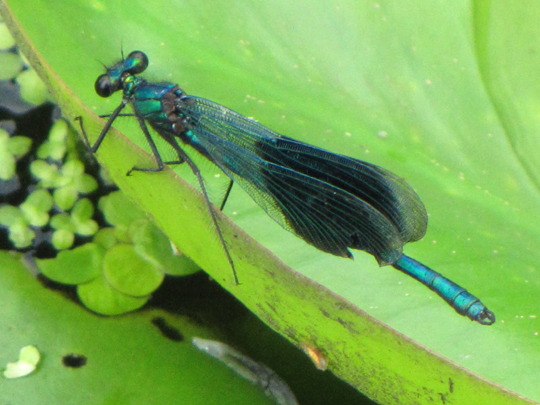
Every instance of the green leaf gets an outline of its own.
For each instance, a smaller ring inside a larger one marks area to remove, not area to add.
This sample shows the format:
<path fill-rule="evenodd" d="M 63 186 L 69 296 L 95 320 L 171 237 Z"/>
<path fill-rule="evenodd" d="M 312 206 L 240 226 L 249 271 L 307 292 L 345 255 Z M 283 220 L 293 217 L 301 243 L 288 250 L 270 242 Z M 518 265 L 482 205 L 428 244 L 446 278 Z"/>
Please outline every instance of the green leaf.
<path fill-rule="evenodd" d="M 130 227 L 131 238 L 134 244 L 135 252 L 146 260 L 156 265 L 160 270 L 167 274 L 180 276 L 191 274 L 201 269 L 187 257 L 179 252 L 174 252 L 171 243 L 163 233 L 152 223 L 144 218 L 133 222 Z"/>
<path fill-rule="evenodd" d="M 123 193 L 118 192 L 114 192 L 101 198 L 99 204 L 99 208 L 103 212 L 108 223 L 114 226 L 122 226 L 127 229 L 133 221 L 144 217 L 144 215 L 139 208 L 130 201 L 128 199 Z"/>
<path fill-rule="evenodd" d="M 125 244 L 118 244 L 108 250 L 105 255 L 103 265 L 105 277 L 112 287 L 124 294 L 136 297 L 146 296 L 155 290 L 163 281 L 164 275 L 155 264 L 145 260 L 137 254 L 133 246 Z"/>
<path fill-rule="evenodd" d="M 53 232 L 53 233 L 51 242 L 55 249 L 59 250 L 63 250 L 68 249 L 72 247 L 75 240 L 74 232 L 66 229 L 59 229 Z"/>
<path fill-rule="evenodd" d="M 67 147 L 66 143 L 66 139 L 68 134 L 68 130 L 67 123 L 63 120 L 58 120 L 52 127 L 49 133 L 48 140 L 41 145 L 40 146 L 37 152 L 37 156 L 42 159 L 45 159 L 49 157 L 54 160 L 60 161 L 64 157 Z"/>
<path fill-rule="evenodd" d="M 0 157 L 2 164 L 0 167 L 0 179 L 5 180 L 9 180 L 14 176 L 15 172 L 15 159 L 10 150 L 9 151 L 10 138 L 9 134 L 4 130 L 0 128 Z"/>
<path fill-rule="evenodd" d="M 30 69 L 23 71 L 17 76 L 16 80 L 19 85 L 22 98 L 27 102 L 31 104 L 38 105 L 42 104 L 48 100 L 49 93 L 42 80 L 38 76 L 38 75 L 34 69 Z"/>
<path fill-rule="evenodd" d="M 8 52 L 0 52 L 0 67 L 1 65 L 0 74 L 0 80 L 9 80 L 15 77 L 21 71 L 23 67 L 20 58 L 16 54 Z"/>
<path fill-rule="evenodd" d="M 12 241 L 16 248 L 21 249 L 27 248 L 31 245 L 34 238 L 36 236 L 34 231 L 25 224 L 20 223 L 16 223 L 9 228 L 9 237 L 11 241 Z"/>
<path fill-rule="evenodd" d="M 12 378 L 17 378 L 29 375 L 35 370 L 38 363 L 40 359 L 40 354 L 36 347 L 32 346 L 25 346 L 20 350 L 19 357 L 18 361 L 14 363 L 8 363 L 6 369 L 3 374 L 5 378 L 11 379 Z"/>
<path fill-rule="evenodd" d="M 12 136 L 9 141 L 8 147 L 10 152 L 18 157 L 25 155 L 29 151 L 33 141 L 29 138 L 24 136 Z"/>
<path fill-rule="evenodd" d="M 32 373 L 36 368 L 36 364 L 23 360 L 23 356 L 27 358 L 26 352 L 28 352 L 28 348 L 31 347 L 36 351 L 39 357 L 39 352 L 32 346 L 27 346 L 21 349 L 19 361 L 12 363 L 8 363 L 6 369 L 3 373 L 4 377 L 8 379 L 24 377 Z"/>
<path fill-rule="evenodd" d="M 53 202 L 52 198 L 47 190 L 43 189 L 37 189 L 29 195 L 25 201 L 20 204 L 20 208 L 26 218 L 31 225 L 39 227 L 45 226 L 49 220 L 49 210 L 51 209 Z"/>
<path fill-rule="evenodd" d="M 91 219 L 94 213 L 93 205 L 89 199 L 85 198 L 78 201 L 73 208 L 71 215 L 77 234 L 85 236 L 90 236 L 96 233 L 98 229 L 98 225 L 95 221 Z"/>
<path fill-rule="evenodd" d="M 69 215 L 65 213 L 60 213 L 62 214 L 57 214 L 52 217 L 50 223 L 53 228 L 58 229 L 63 229 L 67 230 L 74 231 L 74 227 L 72 223 L 71 219 Z"/>
<path fill-rule="evenodd" d="M 26 219 L 19 208 L 14 206 L 8 205 L 4 205 L 0 207 L 0 224 L 10 227 L 11 226 L 18 223 L 25 225 L 28 223 Z"/>
<path fill-rule="evenodd" d="M 213 336 L 212 331 L 187 317 L 170 314 L 158 309 L 149 309 L 120 318 L 107 318 L 93 314 L 58 292 L 46 288 L 30 274 L 23 264 L 21 255 L 0 251 L 0 316 L 3 321 L 0 325 L 0 368 L 14 360 L 21 347 L 30 344 L 38 348 L 42 359 L 35 372 L 24 378 L 13 380 L 1 379 L 1 395 L 3 403 L 32 405 L 55 404 L 86 405 L 90 403 L 101 404 L 113 403 L 120 404 L 168 404 L 183 403 L 193 405 L 250 404 L 271 404 L 264 395 L 249 383 L 192 346 L 189 340 L 192 336 Z M 164 318 L 169 326 L 185 336 L 186 342 L 168 340 L 153 324 L 154 320 Z M 65 358 L 76 356 L 86 359 L 86 364 L 78 368 L 67 368 Z"/>
<path fill-rule="evenodd" d="M 121 314 L 141 308 L 148 300 L 150 296 L 136 296 L 127 295 L 122 292 L 118 291 L 112 287 L 102 274 L 88 283 L 77 286 L 77 293 L 79 298 L 87 308 L 99 314 L 111 316 Z"/>
<path fill-rule="evenodd" d="M 174 172 L 124 174 L 134 166 L 155 166 L 135 121 L 126 118 L 114 123 L 129 139 L 112 130 L 96 154 L 120 188 L 149 213 L 177 246 L 267 323 L 298 345 L 308 343 L 327 355 L 330 370 L 381 403 L 430 403 L 441 400 L 458 403 L 517 403 L 526 401 L 482 379 L 487 379 L 534 400 L 540 400 L 535 371 L 540 360 L 537 335 L 539 239 L 539 169 L 536 157 L 540 54 L 537 50 L 539 4 L 516 7 L 513 2 L 358 2 L 288 1 L 257 2 L 231 1 L 226 3 L 185 1 L 152 2 L 133 0 L 89 6 L 85 3 L 11 0 L 9 4 L 18 19 L 15 23 L 3 1 L 1 11 L 34 67 L 39 70 L 69 121 L 81 115 L 91 141 L 95 141 L 105 122 L 96 115 L 109 113 L 120 104 L 121 94 L 102 100 L 94 93 L 93 82 L 104 70 L 96 59 L 108 65 L 120 59 L 120 49 L 145 51 L 150 57 L 147 80 L 177 82 L 187 93 L 209 98 L 260 121 L 274 130 L 321 147 L 381 165 L 407 179 L 424 201 L 431 218 L 425 239 L 405 247 L 405 252 L 448 276 L 480 297 L 499 319 L 493 327 L 483 327 L 461 318 L 428 290 L 388 267 L 378 269 L 373 257 L 356 251 L 354 262 L 321 253 L 274 224 L 240 189 L 234 189 L 225 211 L 249 236 L 219 213 L 219 222 L 242 284 L 237 287 L 205 205 L 196 190 L 181 182 Z"/>
<path fill-rule="evenodd" d="M 24 361 L 30 364 L 37 365 L 40 359 L 40 355 L 39 352 L 35 346 L 26 346 L 21 349 L 20 354 L 20 360 Z"/>
<path fill-rule="evenodd" d="M 0 24 L 0 49 L 3 50 L 9 49 L 15 45 L 15 41 L 9 31 L 8 27 L 4 24 Z"/>
<path fill-rule="evenodd" d="M 5 151 L 0 151 L 0 157 L 2 160 L 2 165 L 0 168 L 0 180 L 10 180 L 14 176 L 16 168 L 16 162 L 14 157 L 10 154 Z"/>
<path fill-rule="evenodd" d="M 87 283 L 99 276 L 101 273 L 103 256 L 105 251 L 103 248 L 94 243 L 88 243 L 69 251 L 65 251 L 58 253 L 57 257 L 53 259 L 36 259 L 36 263 L 41 272 L 47 277 L 57 282 L 76 285 L 77 284 Z"/>
<path fill-rule="evenodd" d="M 49 164 L 43 160 L 36 160 L 31 163 L 30 168 L 31 173 L 37 178 L 41 179 L 40 184 L 41 186 L 46 188 L 59 186 L 61 181 L 63 180 L 57 167 L 53 164 Z"/>
<path fill-rule="evenodd" d="M 93 216 L 94 212 L 93 206 L 90 200 L 86 198 L 79 200 L 75 205 L 72 210 L 71 215 L 79 221 L 84 221 L 89 219 Z"/>
<path fill-rule="evenodd" d="M 53 197 L 56 204 L 60 209 L 65 210 L 69 210 L 73 207 L 76 202 L 78 198 L 78 191 L 74 187 L 70 186 L 65 186 L 58 188 L 53 191 Z"/>
<path fill-rule="evenodd" d="M 98 231 L 94 236 L 93 241 L 104 248 L 107 249 L 113 246 L 118 242 L 115 236 L 115 230 L 111 227 L 107 228 L 103 228 Z"/>
<path fill-rule="evenodd" d="M 92 192 L 96 190 L 98 186 L 97 181 L 91 175 L 87 174 L 84 174 L 78 178 L 77 181 L 77 188 L 80 193 L 87 194 Z"/>
<path fill-rule="evenodd" d="M 27 204 L 34 206 L 38 210 L 46 212 L 50 210 L 53 204 L 52 198 L 47 190 L 42 189 L 38 189 L 33 192 L 28 196 L 26 200 Z"/>

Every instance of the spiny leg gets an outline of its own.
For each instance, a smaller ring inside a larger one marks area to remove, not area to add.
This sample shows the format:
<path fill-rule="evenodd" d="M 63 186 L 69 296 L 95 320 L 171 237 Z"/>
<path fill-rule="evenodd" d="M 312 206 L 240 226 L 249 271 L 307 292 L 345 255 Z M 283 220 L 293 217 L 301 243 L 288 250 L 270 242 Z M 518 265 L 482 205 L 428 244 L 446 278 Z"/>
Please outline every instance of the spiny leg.
<path fill-rule="evenodd" d="M 152 172 L 158 172 L 164 170 L 164 163 L 162 159 L 150 133 L 143 118 L 136 116 L 140 127 L 144 134 L 149 144 L 155 159 L 158 166 L 157 168 L 142 168 L 134 167 L 127 172 L 128 177 L 133 171 Z M 179 161 L 164 162 L 167 164 L 179 164 L 184 163 L 185 160 L 186 159 L 179 155 Z M 178 151 L 176 147 L 175 149 L 178 154 Z"/>
<path fill-rule="evenodd" d="M 240 285 L 233 260 L 227 247 L 220 227 L 218 223 L 216 213 L 214 208 L 208 197 L 208 194 L 201 173 L 197 166 L 185 152 L 177 145 L 171 143 L 182 161 L 187 163 L 196 177 L 198 181 L 206 204 L 210 213 L 212 220 L 217 232 L 219 239 L 233 272 L 234 278 L 236 285 Z M 228 188 L 226 196 L 227 198 L 233 183 L 231 179 L 231 183 Z"/>
<path fill-rule="evenodd" d="M 222 202 L 220 206 L 220 211 L 223 211 L 224 208 L 229 196 L 233 186 L 234 182 L 231 178 L 227 189 Z"/>
<path fill-rule="evenodd" d="M 211 215 L 212 221 L 217 231 L 220 242 L 225 252 L 228 261 L 233 271 L 234 278 L 236 285 L 240 284 L 232 258 L 224 240 L 222 232 L 217 221 L 217 217 L 213 207 L 208 197 L 205 185 L 199 170 L 195 163 L 189 157 L 179 146 L 169 142 L 173 146 L 179 157 L 179 161 L 175 162 L 165 162 L 169 164 L 176 163 L 182 163 L 187 162 L 193 172 L 197 178 L 207 206 Z M 164 170 L 164 164 L 153 140 L 144 121 L 141 117 L 136 116 L 140 126 L 149 144 L 158 165 L 158 168 L 140 168 L 134 167 L 126 174 L 129 175 L 134 171 L 155 172 Z M 89 141 L 83 126 L 82 117 L 78 117 L 80 122 L 82 133 L 91 152 L 94 153 L 99 147 L 105 136 L 112 125 L 113 121 L 119 116 L 121 111 L 127 103 L 124 99 L 110 116 L 105 126 L 102 130 L 95 144 L 90 148 Z M 232 188 L 233 181 L 231 180 L 220 208 L 223 208 Z M 125 116 L 132 116 L 132 114 L 125 114 Z"/>
<path fill-rule="evenodd" d="M 219 226 L 214 208 L 208 197 L 208 194 L 201 174 L 197 166 L 181 148 L 174 141 L 164 138 L 175 150 L 178 154 L 180 163 L 186 162 L 197 178 L 208 209 L 211 215 L 212 221 L 217 231 L 220 242 L 226 254 L 229 263 L 233 271 L 234 278 L 236 285 L 240 285 L 232 258 L 224 240 L 223 235 Z M 128 173 L 129 176 L 133 171 L 152 172 L 162 171 L 164 168 L 164 164 L 153 140 L 143 119 L 139 117 L 137 117 L 140 126 L 150 146 L 158 164 L 158 168 L 132 168 Z M 232 180 L 225 195 L 228 197 L 232 184 Z"/>
<path fill-rule="evenodd" d="M 130 113 L 122 113 L 120 114 L 116 114 L 115 118 L 120 117 L 137 117 L 136 114 Z M 169 165 L 180 164 L 185 163 L 181 160 L 177 160 L 173 161 L 169 161 L 163 162 L 165 164 Z M 84 129 L 82 125 L 82 117 L 77 117 L 81 124 L 81 129 L 86 140 L 87 140 L 87 137 Z M 106 118 L 111 117 L 114 113 L 112 114 L 105 114 L 98 116 L 101 118 Z M 155 145 L 153 141 L 154 140 L 150 141 L 149 142 L 153 152 L 155 148 L 152 148 L 152 145 L 156 146 Z M 145 132 L 145 136 L 147 139 L 151 139 L 150 135 L 147 136 Z M 127 173 L 129 173 L 134 170 L 140 170 L 136 168 L 132 168 L 130 172 Z M 152 170 L 142 170 L 143 171 L 154 171 Z M 142 126 L 139 120 L 139 126 L 140 124 L 142 129 Z M 143 132 L 145 131 L 143 128 Z"/>

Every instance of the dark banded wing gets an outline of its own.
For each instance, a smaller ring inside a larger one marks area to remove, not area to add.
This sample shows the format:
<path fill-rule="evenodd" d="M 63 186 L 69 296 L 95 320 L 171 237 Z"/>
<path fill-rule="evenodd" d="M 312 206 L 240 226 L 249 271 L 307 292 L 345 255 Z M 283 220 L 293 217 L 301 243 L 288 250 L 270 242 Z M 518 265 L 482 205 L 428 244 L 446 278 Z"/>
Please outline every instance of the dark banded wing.
<path fill-rule="evenodd" d="M 376 257 L 380 265 L 392 264 L 401 257 L 403 244 L 423 238 L 427 225 L 427 213 L 418 196 L 404 180 L 390 172 L 375 165 L 345 156 L 336 154 L 278 134 L 256 122 L 216 103 L 198 97 L 184 96 L 178 102 L 178 108 L 189 120 L 190 133 L 186 134 L 186 140 L 201 151 L 239 185 L 275 220 L 284 227 L 320 250 L 340 256 L 350 257 L 349 248 L 367 251 Z"/>

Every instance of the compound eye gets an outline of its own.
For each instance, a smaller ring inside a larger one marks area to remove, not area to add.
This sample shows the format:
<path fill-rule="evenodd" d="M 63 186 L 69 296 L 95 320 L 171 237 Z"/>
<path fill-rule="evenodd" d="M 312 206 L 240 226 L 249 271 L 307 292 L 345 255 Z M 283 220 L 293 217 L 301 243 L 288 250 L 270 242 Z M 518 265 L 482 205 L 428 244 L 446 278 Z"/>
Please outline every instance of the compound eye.
<path fill-rule="evenodd" d="M 98 77 L 95 83 L 95 90 L 97 94 L 101 97 L 106 98 L 112 95 L 116 91 L 118 90 L 117 86 L 113 85 L 108 74 L 103 74 Z"/>
<path fill-rule="evenodd" d="M 124 63 L 127 67 L 127 71 L 128 71 L 132 74 L 139 74 L 143 72 L 148 66 L 149 61 L 147 55 L 140 51 L 134 51 L 129 54 Z"/>

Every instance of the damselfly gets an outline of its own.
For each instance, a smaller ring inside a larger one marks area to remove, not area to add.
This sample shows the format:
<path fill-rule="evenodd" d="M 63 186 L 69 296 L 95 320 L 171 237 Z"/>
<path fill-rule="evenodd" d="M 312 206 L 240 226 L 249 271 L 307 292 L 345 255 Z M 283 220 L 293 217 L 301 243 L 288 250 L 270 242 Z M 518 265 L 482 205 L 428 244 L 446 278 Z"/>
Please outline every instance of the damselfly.
<path fill-rule="evenodd" d="M 173 163 L 186 163 L 197 177 L 219 237 L 235 275 L 234 266 L 216 219 L 215 209 L 208 199 L 205 186 L 198 168 L 182 147 L 192 147 L 222 170 L 233 182 L 237 183 L 279 224 L 318 249 L 339 256 L 352 258 L 351 249 L 363 250 L 373 255 L 381 266 L 390 265 L 416 279 L 438 294 L 460 314 L 485 325 L 495 323 L 495 315 L 484 306 L 479 299 L 445 277 L 402 253 L 403 244 L 423 238 L 427 227 L 427 215 L 424 205 L 411 187 L 401 178 L 378 166 L 346 156 L 333 153 L 279 134 L 254 121 L 212 101 L 186 94 L 178 85 L 171 83 L 151 83 L 138 76 L 148 67 L 148 58 L 143 52 L 134 51 L 110 68 L 96 80 L 95 91 L 102 97 L 108 97 L 119 90 L 123 92 L 122 103 L 112 112 L 91 151 L 95 153 L 115 120 L 127 104 L 131 104 L 135 115 L 156 159 L 157 168 L 134 168 L 130 171 L 161 171 L 165 166 L 146 124 L 150 125 L 176 152 L 179 160 Z"/>

